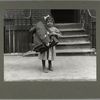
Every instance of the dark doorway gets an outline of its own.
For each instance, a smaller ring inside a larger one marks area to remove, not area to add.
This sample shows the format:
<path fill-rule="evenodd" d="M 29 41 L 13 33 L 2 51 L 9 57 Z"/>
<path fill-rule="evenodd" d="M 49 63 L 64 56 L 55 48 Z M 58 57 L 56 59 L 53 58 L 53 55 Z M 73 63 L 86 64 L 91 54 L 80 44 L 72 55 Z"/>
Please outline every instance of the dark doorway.
<path fill-rule="evenodd" d="M 52 8 L 51 13 L 55 21 L 55 23 L 78 23 L 79 21 L 79 10 L 73 10 L 59 9 L 53 9 Z"/>

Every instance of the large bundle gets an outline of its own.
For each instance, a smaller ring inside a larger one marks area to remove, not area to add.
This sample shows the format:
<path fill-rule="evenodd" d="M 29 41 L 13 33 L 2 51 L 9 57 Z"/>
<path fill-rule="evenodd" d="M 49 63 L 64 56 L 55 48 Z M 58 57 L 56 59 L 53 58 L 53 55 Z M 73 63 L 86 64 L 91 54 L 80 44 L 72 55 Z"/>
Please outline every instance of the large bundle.
<path fill-rule="evenodd" d="M 34 51 L 39 52 L 43 52 L 47 50 L 49 48 L 48 45 L 50 41 L 50 39 L 48 35 L 47 36 L 47 31 L 44 25 L 40 20 L 36 25 L 35 27 L 31 28 L 30 32 L 31 31 L 34 32 L 34 42 L 32 46 Z"/>
<path fill-rule="evenodd" d="M 51 37 L 50 36 L 48 36 L 48 34 L 47 34 L 47 30 L 44 25 L 41 21 L 36 24 L 36 26 L 32 28 L 31 28 L 31 31 L 34 31 L 34 43 L 33 43 L 33 50 L 37 52 L 43 52 L 49 49 L 51 47 L 55 45 L 58 43 L 57 39 L 55 38 L 51 41 Z M 34 30 L 35 30 L 35 31 Z"/>

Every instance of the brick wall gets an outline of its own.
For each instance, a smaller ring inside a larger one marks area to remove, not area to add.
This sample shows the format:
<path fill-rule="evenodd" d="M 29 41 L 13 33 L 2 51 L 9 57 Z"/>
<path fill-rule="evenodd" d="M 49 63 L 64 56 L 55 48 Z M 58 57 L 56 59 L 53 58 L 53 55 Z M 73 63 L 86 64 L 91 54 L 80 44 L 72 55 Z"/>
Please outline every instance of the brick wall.
<path fill-rule="evenodd" d="M 7 10 L 6 9 L 4 18 L 6 19 L 5 24 L 6 25 L 10 24 L 11 26 L 11 24 L 14 25 L 29 25 L 30 24 L 30 20 L 31 19 L 27 18 L 30 14 L 30 9 L 25 9 L 23 10 L 19 9 L 17 10 L 13 9 L 11 10 Z M 50 14 L 51 14 L 50 9 L 31 9 L 31 14 L 32 20 L 31 18 L 32 24 L 34 24 L 43 18 L 43 16 Z"/>
<path fill-rule="evenodd" d="M 32 10 L 32 22 L 35 23 L 43 18 L 43 16 L 45 16 L 49 14 L 50 14 L 50 10 L 48 9 L 34 9 L 36 10 Z"/>

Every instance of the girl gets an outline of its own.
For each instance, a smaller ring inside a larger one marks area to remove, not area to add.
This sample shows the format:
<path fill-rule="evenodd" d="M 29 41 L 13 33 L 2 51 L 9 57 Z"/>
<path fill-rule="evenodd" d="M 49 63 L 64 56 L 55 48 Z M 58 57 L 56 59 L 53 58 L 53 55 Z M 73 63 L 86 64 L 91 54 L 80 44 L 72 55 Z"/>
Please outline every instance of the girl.
<path fill-rule="evenodd" d="M 42 61 L 43 70 L 46 74 L 47 73 L 49 69 L 49 71 L 53 71 L 52 62 L 54 59 L 56 55 L 55 48 L 55 46 L 54 46 L 50 48 L 46 51 L 42 53 L 39 53 L 39 57 Z M 51 42 L 54 37 L 52 36 L 57 36 L 57 37 L 61 36 L 61 34 L 59 30 L 55 27 L 54 26 L 54 22 L 53 18 L 49 15 L 48 15 L 44 17 L 45 23 L 46 21 L 46 26 L 45 26 L 47 30 L 47 34 L 50 36 Z M 46 60 L 48 60 L 48 70 L 46 69 L 46 64 L 45 66 Z"/>

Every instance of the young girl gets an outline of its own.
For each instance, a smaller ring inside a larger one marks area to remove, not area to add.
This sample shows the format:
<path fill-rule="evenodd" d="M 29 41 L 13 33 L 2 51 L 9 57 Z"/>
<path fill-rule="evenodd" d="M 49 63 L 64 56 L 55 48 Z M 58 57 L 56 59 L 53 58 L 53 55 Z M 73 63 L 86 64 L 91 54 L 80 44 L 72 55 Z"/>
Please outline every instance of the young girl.
<path fill-rule="evenodd" d="M 52 62 L 54 59 L 56 55 L 55 48 L 55 46 L 54 46 L 50 48 L 46 51 L 42 53 L 39 53 L 39 57 L 42 61 L 43 70 L 46 74 L 47 73 L 49 69 L 49 71 L 53 71 Z M 45 16 L 44 19 L 46 23 L 47 33 L 50 37 L 52 42 L 53 36 L 57 36 L 57 37 L 61 36 L 61 34 L 59 30 L 55 27 L 54 26 L 54 21 L 52 17 L 48 15 L 49 16 Z M 46 69 L 46 64 L 45 66 L 46 60 L 48 60 L 48 70 Z"/>

